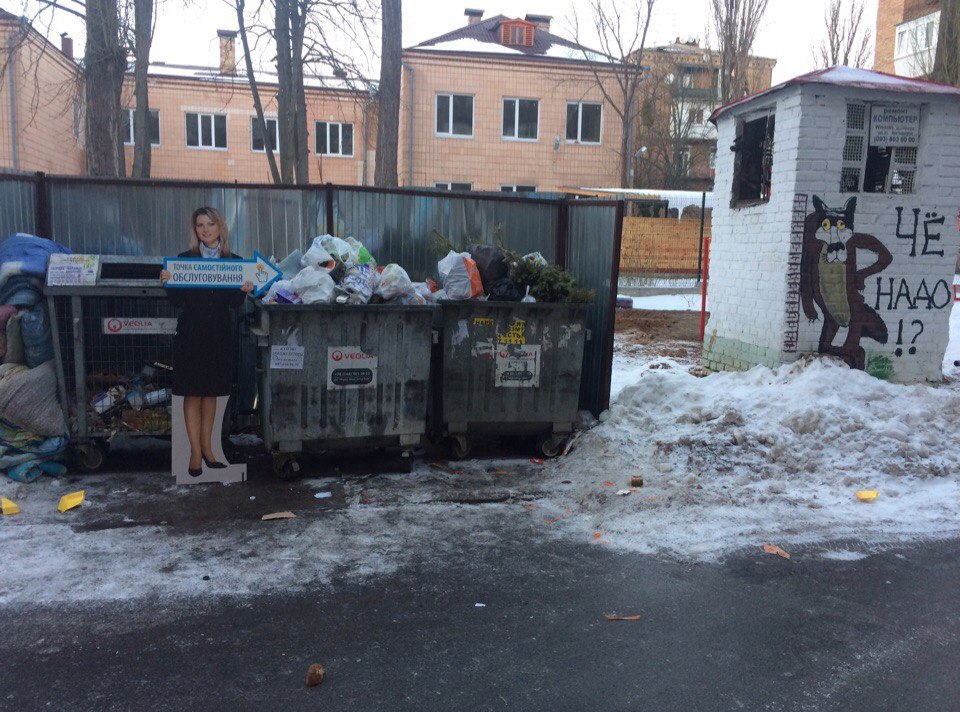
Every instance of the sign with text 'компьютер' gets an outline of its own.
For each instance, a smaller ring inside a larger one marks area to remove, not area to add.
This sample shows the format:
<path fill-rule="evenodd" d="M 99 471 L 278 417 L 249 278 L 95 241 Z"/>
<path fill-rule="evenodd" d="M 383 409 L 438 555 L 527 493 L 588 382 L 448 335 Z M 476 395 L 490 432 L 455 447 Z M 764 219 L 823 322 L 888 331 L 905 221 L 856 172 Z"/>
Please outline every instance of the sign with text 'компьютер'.
<path fill-rule="evenodd" d="M 170 273 L 170 277 L 165 286 L 171 288 L 227 288 L 238 289 L 248 282 L 254 284 L 254 295 L 259 296 L 267 291 L 272 284 L 282 276 L 280 270 L 259 253 L 254 253 L 254 260 L 225 259 L 179 258 L 164 258 L 164 269 Z"/>

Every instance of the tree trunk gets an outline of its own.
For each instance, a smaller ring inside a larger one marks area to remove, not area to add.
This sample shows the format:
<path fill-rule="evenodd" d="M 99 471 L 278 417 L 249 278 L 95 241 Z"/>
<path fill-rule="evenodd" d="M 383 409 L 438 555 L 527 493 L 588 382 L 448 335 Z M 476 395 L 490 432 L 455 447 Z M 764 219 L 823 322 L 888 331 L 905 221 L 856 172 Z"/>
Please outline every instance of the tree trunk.
<path fill-rule="evenodd" d="M 281 179 L 274 152 L 269 140 L 264 116 L 264 112 L 257 81 L 254 72 L 246 30 L 244 12 L 245 4 L 244 0 L 236 0 L 236 8 L 239 30 L 248 80 L 252 95 L 257 119 L 259 123 L 261 134 L 264 138 L 264 146 L 272 179 L 275 184 L 281 184 Z"/>
<path fill-rule="evenodd" d="M 295 102 L 293 95 L 293 81 L 291 69 L 290 13 L 290 5 L 294 0 L 275 0 L 275 37 L 277 53 L 278 88 L 278 123 L 281 182 L 285 184 L 292 183 L 296 152 L 296 135 Z"/>
<path fill-rule="evenodd" d="M 960 0 L 942 0 L 937 49 L 931 80 L 937 82 L 953 86 L 960 87 Z"/>
<path fill-rule="evenodd" d="M 151 169 L 151 156 L 150 115 L 148 93 L 148 72 L 153 30 L 153 0 L 134 0 L 135 22 L 135 90 L 136 110 L 134 114 L 134 157 L 132 174 L 134 178 L 149 178 Z"/>
<path fill-rule="evenodd" d="M 398 186 L 398 153 L 402 56 L 401 34 L 402 30 L 401 9 L 401 0 L 382 0 L 382 35 L 381 68 L 379 88 L 378 122 L 374 180 L 375 186 L 394 187 Z M 363 145 L 363 158 L 366 162 L 366 145 Z"/>
<path fill-rule="evenodd" d="M 86 37 L 84 61 L 85 97 L 85 130 L 87 171 L 90 176 L 109 176 L 118 177 L 124 174 L 123 140 L 120 134 L 121 91 L 126 65 L 126 55 L 120 39 L 118 6 L 116 0 L 88 0 L 86 7 Z"/>
<path fill-rule="evenodd" d="M 295 181 L 299 184 L 309 184 L 309 150 L 306 117 L 306 106 L 303 76 L 303 50 L 308 8 L 305 0 L 292 0 L 291 5 L 291 68 L 295 147 L 294 159 Z"/>

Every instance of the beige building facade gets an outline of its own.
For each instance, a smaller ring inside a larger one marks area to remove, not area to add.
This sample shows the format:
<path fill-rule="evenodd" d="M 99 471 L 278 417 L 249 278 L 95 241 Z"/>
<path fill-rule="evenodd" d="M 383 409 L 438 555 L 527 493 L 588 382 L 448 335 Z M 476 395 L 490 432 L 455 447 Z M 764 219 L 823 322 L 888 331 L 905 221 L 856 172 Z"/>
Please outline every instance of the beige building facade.
<path fill-rule="evenodd" d="M 618 90 L 608 61 L 586 62 L 581 48 L 548 32 L 550 17 L 528 16 L 524 21 L 498 16 L 485 20 L 468 10 L 468 26 L 404 51 L 399 154 L 400 184 L 466 190 L 555 192 L 566 186 L 619 186 L 621 118 L 602 91 L 597 76 L 605 83 L 608 96 L 615 98 Z M 526 37 L 531 44 L 509 43 Z"/>

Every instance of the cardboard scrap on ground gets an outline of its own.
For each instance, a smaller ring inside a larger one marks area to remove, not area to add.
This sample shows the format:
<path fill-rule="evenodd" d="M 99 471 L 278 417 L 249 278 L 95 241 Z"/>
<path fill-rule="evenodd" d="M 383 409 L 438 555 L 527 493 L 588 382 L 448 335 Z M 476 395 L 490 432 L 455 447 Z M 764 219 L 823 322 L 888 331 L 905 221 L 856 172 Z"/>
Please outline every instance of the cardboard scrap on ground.
<path fill-rule="evenodd" d="M 11 500 L 3 497 L 0 501 L 0 507 L 2 507 L 2 515 L 11 515 L 20 513 L 20 509 L 18 505 Z"/>
<path fill-rule="evenodd" d="M 769 554 L 775 554 L 780 557 L 786 559 L 790 559 L 791 555 L 783 549 L 773 544 L 769 543 L 764 543 L 762 546 L 764 553 Z"/>
<path fill-rule="evenodd" d="M 84 495 L 85 491 L 82 490 L 77 492 L 67 494 L 61 497 L 57 508 L 62 513 L 80 505 L 84 500 Z"/>
<path fill-rule="evenodd" d="M 620 616 L 616 615 L 609 614 L 605 614 L 605 618 L 609 621 L 636 621 L 641 619 L 641 615 Z"/>
<path fill-rule="evenodd" d="M 879 493 L 878 490 L 856 490 L 856 496 L 859 501 L 867 502 L 875 500 L 878 496 Z"/>
<path fill-rule="evenodd" d="M 282 511 L 263 515 L 261 519 L 264 521 L 269 521 L 273 520 L 295 518 L 295 514 L 289 511 Z"/>

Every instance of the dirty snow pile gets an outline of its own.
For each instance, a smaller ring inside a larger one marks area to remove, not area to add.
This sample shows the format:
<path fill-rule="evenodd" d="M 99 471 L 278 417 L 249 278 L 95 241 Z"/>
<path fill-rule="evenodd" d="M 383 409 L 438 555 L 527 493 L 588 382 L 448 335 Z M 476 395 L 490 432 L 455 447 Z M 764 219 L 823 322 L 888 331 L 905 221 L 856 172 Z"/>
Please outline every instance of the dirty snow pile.
<path fill-rule="evenodd" d="M 611 544 L 635 550 L 706 559 L 769 540 L 778 543 L 808 543 L 852 539 L 869 544 L 960 533 L 960 427 L 960 391 L 890 384 L 828 359 L 809 359 L 772 370 L 759 366 L 747 372 L 719 373 L 701 379 L 679 369 L 648 370 L 620 393 L 602 425 L 578 440 L 576 449 L 554 467 L 554 475 L 572 482 L 556 488 L 555 506 L 588 515 L 589 525 Z M 861 489 L 879 489 L 879 499 L 865 505 L 854 494 Z M 622 495 L 634 473 L 644 476 L 644 486 Z"/>

